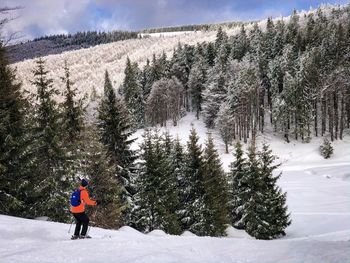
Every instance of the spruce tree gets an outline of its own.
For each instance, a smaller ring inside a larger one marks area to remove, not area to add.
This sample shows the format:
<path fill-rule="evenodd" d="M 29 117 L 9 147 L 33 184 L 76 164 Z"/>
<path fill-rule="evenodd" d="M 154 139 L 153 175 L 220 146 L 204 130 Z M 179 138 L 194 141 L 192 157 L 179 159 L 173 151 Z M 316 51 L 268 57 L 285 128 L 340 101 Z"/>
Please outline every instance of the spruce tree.
<path fill-rule="evenodd" d="M 182 220 L 183 228 L 192 232 L 198 235 L 205 235 L 204 231 L 203 231 L 205 223 L 204 212 L 205 207 L 204 198 L 204 176 L 202 151 L 201 147 L 198 143 L 199 138 L 194 128 L 192 128 L 187 145 L 187 150 L 185 158 L 185 176 L 186 180 L 185 184 L 184 203 L 186 212 L 183 216 Z"/>
<path fill-rule="evenodd" d="M 180 234 L 182 229 L 181 228 L 179 217 L 180 197 L 180 193 L 178 181 L 179 170 L 181 166 L 180 161 L 172 158 L 180 157 L 173 154 L 173 150 L 175 146 L 172 138 L 168 132 L 162 135 L 161 143 L 161 147 L 160 152 L 162 152 L 164 160 L 163 159 L 164 165 L 160 165 L 165 168 L 163 172 L 162 184 L 160 186 L 160 191 L 163 204 L 164 202 L 165 211 L 164 218 L 165 220 L 164 229 L 167 233 L 174 234 Z M 176 152 L 179 154 L 181 152 Z"/>
<path fill-rule="evenodd" d="M 322 156 L 326 159 L 330 158 L 333 153 L 334 149 L 333 148 L 330 141 L 326 138 L 324 138 L 323 143 L 319 148 L 321 156 Z"/>
<path fill-rule="evenodd" d="M 33 199 L 34 203 L 31 208 L 35 216 L 41 216 L 45 215 L 54 220 L 64 221 L 69 217 L 67 203 L 69 196 L 72 182 L 72 178 L 68 176 L 66 161 L 66 153 L 63 146 L 63 139 L 62 122 L 60 118 L 60 113 L 54 97 L 60 93 L 52 85 L 52 79 L 48 78 L 45 68 L 44 62 L 41 58 L 36 61 L 37 67 L 34 71 L 35 80 L 31 83 L 36 86 L 37 90 L 34 121 L 35 121 L 34 128 L 33 148 L 35 149 L 35 171 L 37 184 L 34 190 L 38 195 Z"/>
<path fill-rule="evenodd" d="M 228 149 L 228 145 L 231 143 L 234 136 L 234 120 L 230 105 L 227 101 L 224 101 L 220 107 L 217 117 L 215 121 L 215 126 L 220 132 L 220 134 L 225 144 L 225 153 L 229 153 Z"/>
<path fill-rule="evenodd" d="M 199 114 L 202 109 L 203 93 L 205 87 L 205 83 L 207 80 L 207 67 L 204 58 L 200 57 L 196 59 L 196 61 L 192 67 L 190 72 L 188 84 L 191 96 L 192 105 L 192 109 L 195 110 L 197 119 L 199 119 Z"/>
<path fill-rule="evenodd" d="M 179 204 L 179 198 L 177 181 L 169 159 L 170 155 L 167 154 L 167 147 L 172 148 L 172 142 L 168 141 L 169 145 L 163 143 L 171 138 L 165 136 L 165 141 L 157 133 L 153 134 L 147 130 L 144 135 L 144 142 L 141 147 L 141 156 L 142 162 L 138 179 L 138 191 L 135 197 L 136 201 L 136 206 L 133 212 L 135 217 L 136 227 L 142 231 L 148 232 L 156 229 L 160 229 L 171 234 L 181 234 L 181 228 L 177 212 Z"/>
<path fill-rule="evenodd" d="M 204 168 L 204 192 L 205 211 L 204 209 L 205 223 L 203 233 L 210 236 L 224 236 L 227 225 L 229 223 L 228 210 L 228 189 L 226 175 L 222 168 L 222 165 L 217 151 L 214 147 L 213 139 L 209 133 L 203 156 Z"/>
<path fill-rule="evenodd" d="M 242 25 L 239 34 L 236 35 L 231 38 L 231 40 L 230 40 L 232 45 L 231 50 L 231 55 L 233 59 L 241 60 L 249 50 L 249 43 L 244 25 Z"/>
<path fill-rule="evenodd" d="M 146 102 L 151 91 L 151 87 L 152 87 L 154 81 L 152 78 L 152 70 L 149 59 L 147 59 L 146 64 L 143 69 L 141 73 L 140 80 L 140 84 L 142 89 L 143 95 L 143 100 Z"/>
<path fill-rule="evenodd" d="M 79 153 L 81 149 L 81 134 L 84 128 L 83 111 L 83 98 L 77 100 L 77 88 L 74 88 L 71 80 L 70 73 L 67 61 L 65 61 L 64 68 L 64 75 L 61 79 L 65 85 L 65 89 L 63 93 L 64 99 L 63 103 L 61 105 L 63 109 L 62 116 L 62 123 L 63 127 L 62 131 L 64 134 L 64 146 L 67 153 L 67 160 L 70 170 L 71 168 L 72 179 L 79 172 L 80 162 L 80 158 Z"/>
<path fill-rule="evenodd" d="M 144 121 L 145 108 L 142 88 L 140 82 L 138 65 L 135 63 L 131 63 L 131 62 L 128 56 L 127 60 L 126 65 L 124 72 L 125 75 L 122 87 L 122 94 L 123 94 L 127 109 L 130 111 L 133 118 L 134 123 L 137 128 L 143 127 Z"/>
<path fill-rule="evenodd" d="M 227 69 L 226 64 L 227 60 L 227 56 L 222 48 L 221 51 L 215 61 L 214 67 L 209 70 L 208 75 L 207 81 L 205 85 L 205 90 L 203 93 L 203 108 L 202 106 L 203 112 L 204 122 L 208 128 L 213 128 L 215 125 L 215 120 L 219 111 L 221 103 L 227 95 L 227 75 L 226 73 Z"/>
<path fill-rule="evenodd" d="M 239 140 L 235 144 L 235 151 L 234 153 L 235 161 L 231 163 L 230 168 L 230 196 L 231 196 L 230 201 L 230 212 L 231 224 L 236 228 L 240 229 L 244 229 L 244 223 L 242 219 L 244 211 L 244 206 L 246 202 L 246 194 L 248 190 L 249 192 L 248 186 L 249 186 L 246 178 L 247 176 L 247 163 L 245 158 L 243 157 L 244 153 L 242 149 L 242 145 Z"/>
<path fill-rule="evenodd" d="M 27 101 L 24 97 L 21 91 L 21 84 L 16 79 L 15 72 L 10 68 L 6 56 L 5 49 L 0 41 L 0 201 L 0 214 L 4 214 L 18 216 L 22 216 L 26 214 L 28 202 L 28 198 L 33 188 L 32 180 L 34 175 L 31 171 L 29 166 L 31 158 L 29 148 L 29 133 L 30 129 L 26 123 L 28 117 L 27 108 Z"/>
<path fill-rule="evenodd" d="M 73 87 L 74 83 L 72 83 L 70 75 L 70 71 L 68 66 L 67 61 L 65 61 L 64 68 L 64 76 L 61 78 L 63 83 L 65 84 L 65 90 L 63 93 L 64 97 L 64 101 L 62 105 L 64 109 L 63 112 L 63 122 L 64 130 L 66 134 L 66 141 L 72 144 L 76 143 L 80 134 L 83 129 L 83 99 L 77 100 L 76 95 L 77 97 L 77 88 Z"/>
<path fill-rule="evenodd" d="M 244 175 L 241 179 L 241 184 L 246 187 L 243 188 L 242 199 L 243 203 L 242 212 L 242 224 L 247 233 L 255 237 L 255 231 L 257 227 L 263 221 L 257 216 L 264 212 L 264 197 L 262 197 L 262 192 L 260 187 L 262 183 L 259 167 L 259 162 L 257 158 L 256 148 L 254 144 L 251 144 L 249 148 L 248 153 L 247 166 Z M 261 225 L 261 227 L 266 227 L 266 225 Z M 261 209 L 258 212 L 257 209 Z"/>
<path fill-rule="evenodd" d="M 244 218 L 245 224 L 245 228 L 248 234 L 258 239 L 273 239 L 285 235 L 285 228 L 291 224 L 290 216 L 287 212 L 286 197 L 286 193 L 282 193 L 281 189 L 276 183 L 280 177 L 281 173 L 277 176 L 273 175 L 273 171 L 280 166 L 273 164 L 277 157 L 273 155 L 267 144 L 263 144 L 261 152 L 258 153 L 258 163 L 252 148 L 250 149 L 249 157 L 251 168 L 257 164 L 258 164 L 258 170 L 252 168 L 251 170 L 254 177 L 251 177 L 250 185 L 252 192 L 249 200 L 246 205 Z"/>
<path fill-rule="evenodd" d="M 122 213 L 124 208 L 120 199 L 120 195 L 122 190 L 116 174 L 116 169 L 114 164 L 110 160 L 105 146 L 100 141 L 98 137 L 97 127 L 94 125 L 90 125 L 84 133 L 83 148 L 84 153 L 82 155 L 84 168 L 82 170 L 84 177 L 90 179 L 90 185 L 92 188 L 90 193 L 94 199 L 98 201 L 98 206 L 93 208 L 91 221 L 96 226 L 107 228 L 115 229 L 122 226 Z"/>
<path fill-rule="evenodd" d="M 108 154 L 112 164 L 115 165 L 119 182 L 122 187 L 121 200 L 123 204 L 128 207 L 124 210 L 123 221 L 124 225 L 128 223 L 128 215 L 131 203 L 131 198 L 134 193 L 134 190 L 132 184 L 132 177 L 135 172 L 134 162 L 136 158 L 134 151 L 130 149 L 130 147 L 134 140 L 129 138 L 132 132 L 128 114 L 121 100 L 117 98 L 109 78 L 107 70 L 105 74 L 104 95 L 99 105 L 98 114 L 98 126 L 101 142 L 106 146 Z"/>
<path fill-rule="evenodd" d="M 187 195 L 188 191 L 189 183 L 186 177 L 185 168 L 185 152 L 178 137 L 173 141 L 173 146 L 169 155 L 170 163 L 173 175 L 176 180 L 177 184 L 178 192 L 178 202 L 179 202 L 176 214 L 177 214 L 180 221 L 181 223 L 184 217 L 187 215 L 185 202 L 187 199 Z M 182 231 L 186 230 L 183 224 L 181 224 Z"/>

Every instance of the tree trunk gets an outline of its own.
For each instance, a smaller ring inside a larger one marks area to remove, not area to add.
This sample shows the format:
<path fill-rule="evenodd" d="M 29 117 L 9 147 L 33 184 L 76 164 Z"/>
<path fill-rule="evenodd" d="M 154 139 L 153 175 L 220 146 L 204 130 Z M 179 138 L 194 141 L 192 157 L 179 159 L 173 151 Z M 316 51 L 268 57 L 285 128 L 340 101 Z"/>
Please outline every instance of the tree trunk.
<path fill-rule="evenodd" d="M 321 100 L 321 136 L 324 136 L 326 129 L 326 122 L 327 110 L 327 106 L 326 101 L 324 97 L 322 97 Z"/>
<path fill-rule="evenodd" d="M 314 122 L 315 136 L 318 137 L 318 114 L 317 99 L 314 104 Z"/>
<path fill-rule="evenodd" d="M 330 98 L 330 103 L 328 105 L 329 122 L 329 130 L 331 138 L 331 141 L 334 141 L 333 124 L 334 120 L 332 119 L 334 118 L 333 113 L 333 109 L 334 109 L 333 105 L 331 105 L 332 98 L 331 100 Z"/>
<path fill-rule="evenodd" d="M 342 140 L 343 138 L 344 122 L 344 94 L 342 94 L 341 101 L 340 119 L 340 124 L 339 139 Z"/>
<path fill-rule="evenodd" d="M 350 126 L 350 103 L 347 103 L 346 106 L 347 111 L 346 109 L 347 113 L 347 119 L 346 124 L 347 122 L 347 127 L 349 130 Z M 348 98 L 347 100 L 349 100 Z"/>
<path fill-rule="evenodd" d="M 336 92 L 335 91 L 333 95 L 334 111 L 334 124 L 335 128 L 334 137 L 337 141 L 338 138 L 338 127 L 339 129 L 338 124 L 339 124 L 338 115 L 338 97 Z"/>

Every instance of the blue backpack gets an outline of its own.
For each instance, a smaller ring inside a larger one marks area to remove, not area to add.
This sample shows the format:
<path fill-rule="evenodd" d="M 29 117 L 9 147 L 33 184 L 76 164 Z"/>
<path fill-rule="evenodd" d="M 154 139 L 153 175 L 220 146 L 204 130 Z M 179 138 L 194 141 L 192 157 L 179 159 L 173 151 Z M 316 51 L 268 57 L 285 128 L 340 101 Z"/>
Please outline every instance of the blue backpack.
<path fill-rule="evenodd" d="M 81 203 L 80 195 L 81 191 L 78 189 L 74 190 L 74 191 L 71 196 L 70 201 L 71 206 L 75 207 L 80 205 Z"/>

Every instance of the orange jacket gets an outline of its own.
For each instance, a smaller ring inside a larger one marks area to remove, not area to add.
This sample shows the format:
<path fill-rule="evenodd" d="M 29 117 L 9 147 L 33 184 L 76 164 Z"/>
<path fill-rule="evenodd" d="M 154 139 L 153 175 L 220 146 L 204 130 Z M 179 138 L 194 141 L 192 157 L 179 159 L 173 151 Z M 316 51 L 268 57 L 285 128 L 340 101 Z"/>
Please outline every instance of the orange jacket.
<path fill-rule="evenodd" d="M 73 213 L 81 213 L 85 211 L 85 204 L 87 205 L 94 206 L 96 205 L 96 201 L 90 199 L 89 196 L 88 191 L 85 187 L 81 186 L 79 188 L 80 192 L 80 196 L 81 204 L 78 206 L 72 206 L 70 207 L 70 211 Z"/>

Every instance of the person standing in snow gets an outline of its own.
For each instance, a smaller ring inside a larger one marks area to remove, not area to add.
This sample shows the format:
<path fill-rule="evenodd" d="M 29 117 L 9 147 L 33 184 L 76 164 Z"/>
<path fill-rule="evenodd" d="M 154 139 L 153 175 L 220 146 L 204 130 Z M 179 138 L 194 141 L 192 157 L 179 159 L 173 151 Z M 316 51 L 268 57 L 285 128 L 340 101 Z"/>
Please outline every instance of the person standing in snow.
<path fill-rule="evenodd" d="M 71 239 L 86 238 L 90 238 L 92 237 L 86 235 L 87 233 L 88 226 L 89 222 L 89 217 L 86 215 L 85 210 L 85 205 L 96 206 L 97 202 L 89 198 L 89 195 L 87 187 L 88 186 L 88 182 L 86 179 L 82 179 L 81 184 L 79 188 L 80 192 L 80 204 L 77 206 L 72 206 L 71 205 L 70 210 L 74 217 L 76 221 L 76 225 L 74 234 Z M 81 234 L 80 232 L 81 228 L 81 224 L 83 226 L 82 229 Z"/>

